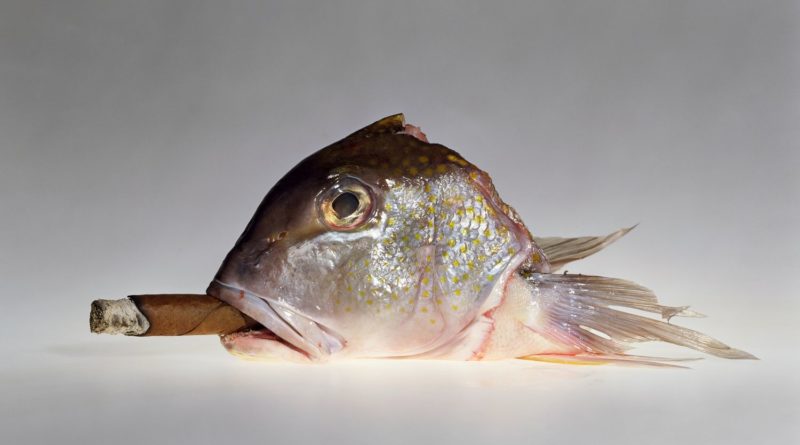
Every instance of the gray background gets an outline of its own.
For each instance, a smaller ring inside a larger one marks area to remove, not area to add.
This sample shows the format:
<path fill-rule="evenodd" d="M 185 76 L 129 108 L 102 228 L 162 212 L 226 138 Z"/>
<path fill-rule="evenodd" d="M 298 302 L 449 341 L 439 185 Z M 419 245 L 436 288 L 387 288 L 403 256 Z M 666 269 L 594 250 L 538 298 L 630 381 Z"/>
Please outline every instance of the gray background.
<path fill-rule="evenodd" d="M 800 7 L 797 2 L 761 1 L 340 2 L 80 1 L 0 1 L 0 417 L 0 443 L 279 443 L 287 441 L 362 443 L 442 442 L 547 443 L 787 443 L 800 441 L 800 388 L 797 353 L 800 192 Z M 640 221 L 641 226 L 605 253 L 567 268 L 571 271 L 625 277 L 654 288 L 667 304 L 688 304 L 711 317 L 684 322 L 762 357 L 760 362 L 731 362 L 713 358 L 694 364 L 692 371 L 563 366 L 532 363 L 428 363 L 371 361 L 304 367 L 235 361 L 212 338 L 146 339 L 93 336 L 86 331 L 90 300 L 151 292 L 202 292 L 268 188 L 300 158 L 383 116 L 401 111 L 433 140 L 452 147 L 492 174 L 503 198 L 515 206 L 537 235 L 598 235 Z"/>

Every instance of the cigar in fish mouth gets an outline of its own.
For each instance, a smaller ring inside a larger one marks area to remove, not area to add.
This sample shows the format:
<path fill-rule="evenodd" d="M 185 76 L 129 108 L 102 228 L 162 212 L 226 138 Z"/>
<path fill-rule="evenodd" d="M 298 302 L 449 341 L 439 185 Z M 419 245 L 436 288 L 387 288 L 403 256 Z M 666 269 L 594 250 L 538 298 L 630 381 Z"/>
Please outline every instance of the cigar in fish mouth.
<path fill-rule="evenodd" d="M 143 336 L 220 335 L 222 346 L 237 357 L 323 363 L 334 359 L 407 357 L 452 360 L 526 359 L 578 364 L 601 363 L 667 365 L 672 359 L 627 354 L 630 349 L 643 342 L 666 342 L 725 359 L 754 359 L 752 354 L 729 346 L 715 338 L 680 325 L 679 318 L 702 316 L 687 306 L 662 304 L 652 289 L 620 278 L 558 272 L 566 265 L 598 253 L 634 229 L 628 226 L 602 235 L 555 237 L 534 235 L 518 213 L 501 198 L 488 174 L 443 144 L 431 143 L 420 128 L 406 123 L 402 113 L 383 118 L 304 158 L 271 187 L 202 295 L 136 295 L 120 300 L 93 301 L 90 322 L 92 332 Z"/>
<path fill-rule="evenodd" d="M 99 299 L 91 302 L 90 321 L 90 329 L 92 333 L 105 334 L 121 334 L 129 336 L 172 336 L 195 335 L 224 335 L 261 326 L 257 322 L 237 309 L 211 296 L 198 294 L 151 294 L 149 295 L 133 295 L 125 298 L 114 300 Z"/>

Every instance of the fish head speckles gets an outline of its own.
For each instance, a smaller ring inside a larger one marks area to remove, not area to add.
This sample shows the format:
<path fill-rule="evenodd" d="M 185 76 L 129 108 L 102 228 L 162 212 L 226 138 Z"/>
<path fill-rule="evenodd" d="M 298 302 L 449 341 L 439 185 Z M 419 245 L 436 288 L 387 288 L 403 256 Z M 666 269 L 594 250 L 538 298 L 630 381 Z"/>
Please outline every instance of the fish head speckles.
<path fill-rule="evenodd" d="M 400 116 L 390 116 L 312 155 L 293 169 L 270 191 L 217 274 L 216 281 L 248 292 L 285 308 L 343 339 L 346 346 L 342 352 L 357 356 L 392 356 L 420 354 L 447 342 L 484 310 L 491 293 L 530 252 L 531 240 L 526 228 L 497 194 L 488 176 L 449 148 L 427 142 L 415 126 L 410 131 Z"/>

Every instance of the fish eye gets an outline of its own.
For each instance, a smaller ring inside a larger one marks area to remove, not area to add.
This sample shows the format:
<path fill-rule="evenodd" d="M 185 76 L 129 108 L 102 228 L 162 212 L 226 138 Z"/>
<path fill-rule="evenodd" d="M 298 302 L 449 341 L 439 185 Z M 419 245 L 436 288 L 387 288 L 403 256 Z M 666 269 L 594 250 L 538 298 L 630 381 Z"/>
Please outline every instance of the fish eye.
<path fill-rule="evenodd" d="M 334 199 L 332 203 L 332 208 L 338 218 L 345 218 L 353 214 L 358 209 L 359 201 L 358 197 L 353 192 L 344 192 Z"/>
<path fill-rule="evenodd" d="M 323 193 L 320 205 L 320 210 L 323 221 L 330 227 L 337 230 L 349 230 L 359 227 L 368 220 L 372 210 L 372 195 L 369 189 L 361 182 L 353 178 L 346 178 L 335 184 Z"/>

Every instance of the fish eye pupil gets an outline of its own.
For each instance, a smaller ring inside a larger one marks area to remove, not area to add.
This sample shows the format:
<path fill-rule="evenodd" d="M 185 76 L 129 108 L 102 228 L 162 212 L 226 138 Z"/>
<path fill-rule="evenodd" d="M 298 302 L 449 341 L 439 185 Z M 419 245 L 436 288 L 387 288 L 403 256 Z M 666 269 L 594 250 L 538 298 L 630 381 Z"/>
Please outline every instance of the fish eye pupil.
<path fill-rule="evenodd" d="M 359 208 L 359 199 L 354 193 L 348 192 L 344 192 L 334 199 L 331 205 L 334 211 L 339 218 L 345 218 L 353 214 Z"/>

